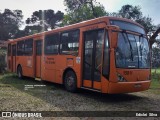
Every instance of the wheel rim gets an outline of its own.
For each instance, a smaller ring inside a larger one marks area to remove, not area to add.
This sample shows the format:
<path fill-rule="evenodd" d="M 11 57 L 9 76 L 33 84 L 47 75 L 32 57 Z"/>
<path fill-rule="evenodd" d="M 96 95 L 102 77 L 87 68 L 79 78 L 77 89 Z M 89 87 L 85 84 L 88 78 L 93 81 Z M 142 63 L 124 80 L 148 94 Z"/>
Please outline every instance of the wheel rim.
<path fill-rule="evenodd" d="M 68 76 L 67 79 L 67 84 L 70 88 L 71 87 L 74 85 L 74 77 L 72 76 Z"/>
<path fill-rule="evenodd" d="M 18 73 L 18 77 L 21 78 L 21 72 L 19 68 Z"/>

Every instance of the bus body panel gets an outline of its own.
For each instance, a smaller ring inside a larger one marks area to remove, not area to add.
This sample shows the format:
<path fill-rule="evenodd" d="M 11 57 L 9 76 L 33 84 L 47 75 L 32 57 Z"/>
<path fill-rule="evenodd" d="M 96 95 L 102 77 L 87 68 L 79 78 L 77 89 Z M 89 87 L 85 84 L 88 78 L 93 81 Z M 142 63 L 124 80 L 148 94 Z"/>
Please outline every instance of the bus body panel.
<path fill-rule="evenodd" d="M 116 83 L 110 82 L 109 85 L 108 93 L 112 94 L 123 93 L 137 92 L 142 91 L 149 89 L 149 88 L 151 81 L 149 80 L 145 81 L 141 81 L 135 82 L 120 82 Z"/>
<path fill-rule="evenodd" d="M 23 74 L 22 72 L 23 76 L 34 77 L 34 63 L 33 56 L 17 56 L 16 66 L 18 67 L 19 64 L 22 68 Z"/>
<path fill-rule="evenodd" d="M 36 56 L 35 59 L 35 73 L 36 71 L 35 76 L 37 78 L 41 78 L 41 61 L 42 57 L 40 56 Z"/>
<path fill-rule="evenodd" d="M 12 53 L 12 61 L 11 59 L 12 63 L 11 62 L 12 66 L 12 72 L 16 72 L 16 44 L 15 44 L 11 45 L 11 47 L 12 51 L 11 49 Z"/>
<path fill-rule="evenodd" d="M 144 81 L 151 79 L 150 78 L 150 70 L 148 69 L 143 69 L 145 70 L 141 69 L 117 69 L 117 73 L 121 75 L 129 82 Z"/>
<path fill-rule="evenodd" d="M 104 93 L 108 93 L 109 82 L 108 78 L 107 80 L 104 76 L 102 76 L 101 81 L 102 82 L 101 87 L 101 92 Z"/>
<path fill-rule="evenodd" d="M 8 56 L 7 59 L 7 67 L 9 72 L 12 72 L 12 62 L 11 64 L 12 61 L 11 56 Z"/>
<path fill-rule="evenodd" d="M 54 56 L 44 56 L 43 62 L 44 70 L 43 72 L 45 77 L 44 76 L 44 80 L 50 81 L 53 82 L 55 81 L 55 77 L 56 67 L 55 60 L 56 62 L 56 57 Z"/>

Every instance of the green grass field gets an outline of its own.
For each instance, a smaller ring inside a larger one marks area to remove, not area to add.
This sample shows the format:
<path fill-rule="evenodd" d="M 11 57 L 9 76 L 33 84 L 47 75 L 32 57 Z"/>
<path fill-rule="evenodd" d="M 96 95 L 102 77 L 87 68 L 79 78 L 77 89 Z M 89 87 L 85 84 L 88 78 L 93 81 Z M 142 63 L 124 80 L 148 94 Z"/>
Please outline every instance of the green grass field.
<path fill-rule="evenodd" d="M 37 81 L 32 78 L 27 78 L 26 76 L 23 80 L 18 78 L 16 74 L 8 73 L 7 74 L 1 75 L 0 76 L 0 87 L 7 87 L 7 86 L 9 87 L 13 87 L 23 91 L 30 92 L 28 93 L 36 92 L 35 89 L 36 88 L 36 90 L 40 90 L 38 89 L 43 90 L 43 89 L 45 90 L 49 90 L 53 89 L 51 90 L 55 89 L 53 85 L 52 87 L 52 84 L 45 83 L 44 85 L 44 82 Z M 30 88 L 26 90 L 27 87 L 25 86 L 37 86 L 35 85 L 44 86 L 44 87 L 35 87 L 30 89 Z"/>
<path fill-rule="evenodd" d="M 150 91 L 157 94 L 160 94 L 160 68 L 156 69 L 152 69 L 151 73 L 152 71 L 152 80 L 150 88 Z"/>

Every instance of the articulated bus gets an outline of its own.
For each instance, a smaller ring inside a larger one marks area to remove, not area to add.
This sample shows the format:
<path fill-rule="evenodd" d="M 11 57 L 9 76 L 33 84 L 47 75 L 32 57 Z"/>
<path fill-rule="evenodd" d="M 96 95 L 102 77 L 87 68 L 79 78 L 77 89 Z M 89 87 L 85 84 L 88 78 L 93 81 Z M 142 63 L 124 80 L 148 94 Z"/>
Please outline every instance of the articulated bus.
<path fill-rule="evenodd" d="M 26 76 L 34 78 L 37 80 L 43 80 L 59 84 L 63 84 L 68 91 L 73 92 L 78 88 L 86 89 L 103 93 L 107 93 L 111 94 L 118 93 L 125 93 L 136 92 L 145 90 L 149 89 L 151 81 L 150 56 L 150 50 L 149 45 L 146 34 L 143 27 L 137 23 L 127 19 L 122 18 L 108 17 L 102 17 L 90 20 L 67 26 L 58 28 L 52 30 L 8 41 L 8 70 L 17 73 L 19 78 Z"/>

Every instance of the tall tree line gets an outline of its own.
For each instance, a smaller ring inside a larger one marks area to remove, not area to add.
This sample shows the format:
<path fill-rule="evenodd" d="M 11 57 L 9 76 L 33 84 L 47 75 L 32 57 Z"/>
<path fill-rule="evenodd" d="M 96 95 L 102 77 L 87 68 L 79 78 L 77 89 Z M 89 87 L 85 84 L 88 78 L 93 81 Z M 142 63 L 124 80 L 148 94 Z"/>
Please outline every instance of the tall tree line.
<path fill-rule="evenodd" d="M 112 16 L 125 18 L 130 19 L 137 22 L 143 26 L 144 26 L 146 32 L 148 33 L 157 27 L 154 25 L 152 21 L 154 20 L 148 16 L 144 16 L 141 10 L 140 6 L 124 5 L 118 12 L 110 13 L 106 11 L 103 5 L 95 0 L 64 0 L 64 4 L 66 7 L 66 14 L 60 11 L 55 12 L 55 11 L 51 9 L 34 11 L 30 17 L 26 19 L 24 23 L 23 20 L 23 15 L 22 10 L 13 10 L 5 9 L 4 12 L 0 12 L 0 40 L 4 40 L 11 39 L 40 32 L 45 31 L 56 28 L 56 27 L 63 26 L 80 22 L 82 21 L 91 19 L 103 16 Z M 158 27 L 157 31 L 151 38 L 152 43 L 156 42 L 155 41 L 155 38 L 160 31 Z M 20 31 L 20 27 L 26 23 L 25 29 L 21 30 Z"/>

